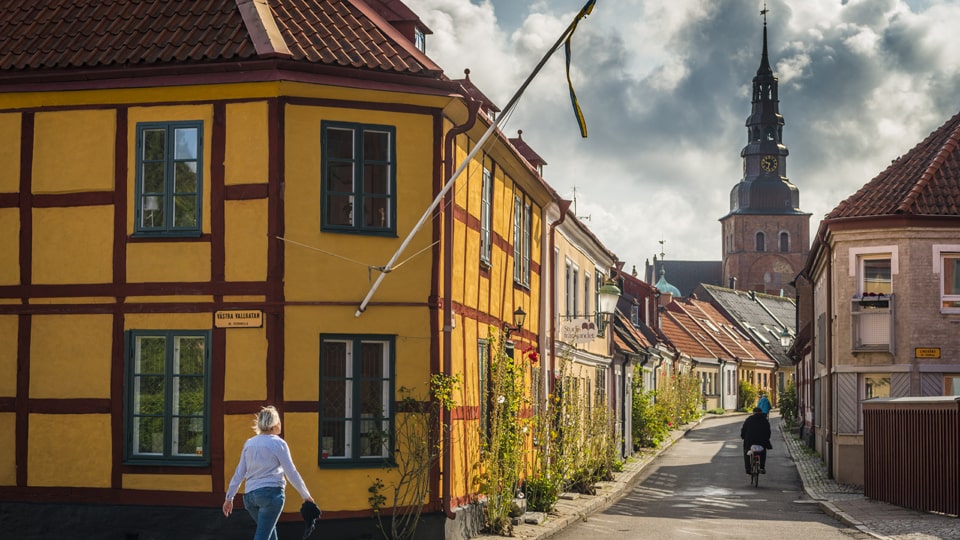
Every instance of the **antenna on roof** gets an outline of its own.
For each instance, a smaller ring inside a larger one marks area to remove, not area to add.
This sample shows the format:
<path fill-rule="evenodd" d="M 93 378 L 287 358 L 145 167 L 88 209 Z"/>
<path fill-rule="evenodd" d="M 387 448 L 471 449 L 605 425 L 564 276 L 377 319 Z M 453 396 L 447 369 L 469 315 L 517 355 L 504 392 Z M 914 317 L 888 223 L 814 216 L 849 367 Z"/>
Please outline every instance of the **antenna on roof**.
<path fill-rule="evenodd" d="M 592 214 L 584 216 L 577 215 L 577 189 L 574 184 L 573 191 L 573 210 L 574 214 L 578 219 L 583 220 L 591 220 Z"/>

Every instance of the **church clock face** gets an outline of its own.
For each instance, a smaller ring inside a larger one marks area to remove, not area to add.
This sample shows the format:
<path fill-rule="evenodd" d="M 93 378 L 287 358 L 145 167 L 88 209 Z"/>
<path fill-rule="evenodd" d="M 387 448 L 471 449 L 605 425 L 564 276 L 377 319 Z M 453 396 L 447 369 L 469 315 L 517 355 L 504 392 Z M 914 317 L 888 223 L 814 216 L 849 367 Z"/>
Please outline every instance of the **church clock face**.
<path fill-rule="evenodd" d="M 768 155 L 763 157 L 760 163 L 761 169 L 766 172 L 772 172 L 777 170 L 778 162 L 776 156 Z"/>

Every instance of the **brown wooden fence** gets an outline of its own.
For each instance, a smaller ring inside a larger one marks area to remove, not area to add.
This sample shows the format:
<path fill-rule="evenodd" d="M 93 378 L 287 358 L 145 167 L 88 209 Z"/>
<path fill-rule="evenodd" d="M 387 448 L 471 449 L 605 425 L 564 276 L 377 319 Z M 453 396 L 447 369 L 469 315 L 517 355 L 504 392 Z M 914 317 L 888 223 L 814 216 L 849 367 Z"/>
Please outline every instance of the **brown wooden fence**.
<path fill-rule="evenodd" d="M 863 402 L 864 436 L 864 491 L 868 498 L 922 511 L 936 512 L 956 516 L 960 513 L 960 405 L 960 398 L 948 396 L 944 397 L 873 399 Z"/>

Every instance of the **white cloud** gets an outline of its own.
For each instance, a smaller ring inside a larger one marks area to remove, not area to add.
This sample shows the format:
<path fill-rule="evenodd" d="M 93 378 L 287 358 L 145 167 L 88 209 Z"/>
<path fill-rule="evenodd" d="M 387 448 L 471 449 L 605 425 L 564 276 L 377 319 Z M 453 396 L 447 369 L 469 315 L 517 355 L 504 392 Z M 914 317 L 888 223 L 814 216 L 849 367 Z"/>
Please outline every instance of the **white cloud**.
<path fill-rule="evenodd" d="M 759 3 L 736 0 L 600 0 L 574 36 L 573 77 L 591 137 L 580 140 L 569 104 L 561 51 L 551 60 L 525 96 L 504 131 L 524 130 L 524 139 L 548 161 L 544 178 L 568 199 L 576 186 L 579 215 L 590 215 L 589 227 L 631 268 L 658 253 L 663 238 L 668 259 L 717 260 L 720 256 L 720 220 L 729 210 L 729 193 L 741 175 L 740 151 L 747 140 L 744 121 L 750 111 L 750 86 L 759 64 L 762 30 Z M 960 0 L 822 0 L 768 0 L 769 58 L 780 79 L 780 109 L 785 118 L 784 141 L 789 148 L 788 177 L 800 190 L 801 209 L 812 213 L 811 228 L 815 231 L 820 218 L 959 110 L 960 58 L 954 54 L 956 28 L 960 27 Z M 502 107 L 584 2 L 580 0 L 540 0 L 524 3 L 513 0 L 406 0 L 435 33 L 428 42 L 428 53 L 455 79 L 469 66 L 472 80 Z"/>

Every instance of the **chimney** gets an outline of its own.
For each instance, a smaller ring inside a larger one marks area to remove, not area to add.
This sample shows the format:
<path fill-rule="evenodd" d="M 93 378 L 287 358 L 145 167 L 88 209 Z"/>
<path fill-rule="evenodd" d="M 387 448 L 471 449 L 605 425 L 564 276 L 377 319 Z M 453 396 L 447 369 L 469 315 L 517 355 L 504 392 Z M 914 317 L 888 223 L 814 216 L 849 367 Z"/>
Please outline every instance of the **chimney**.
<path fill-rule="evenodd" d="M 732 289 L 736 290 L 736 284 L 737 278 L 735 277 L 730 277 L 729 280 L 729 288 Z"/>

